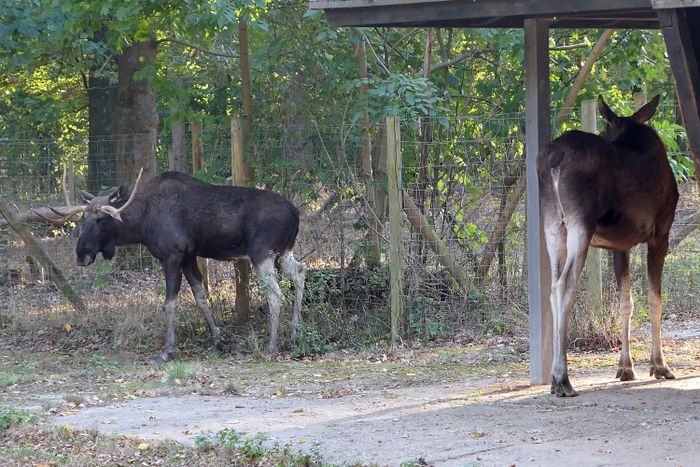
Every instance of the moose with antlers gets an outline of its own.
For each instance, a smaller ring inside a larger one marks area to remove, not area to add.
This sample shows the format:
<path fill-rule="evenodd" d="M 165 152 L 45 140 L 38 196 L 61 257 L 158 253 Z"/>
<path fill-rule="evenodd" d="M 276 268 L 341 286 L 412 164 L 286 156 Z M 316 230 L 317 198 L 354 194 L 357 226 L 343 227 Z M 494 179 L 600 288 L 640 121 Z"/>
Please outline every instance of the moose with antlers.
<path fill-rule="evenodd" d="M 81 192 L 85 205 L 52 210 L 60 217 L 51 221 L 64 221 L 79 213 L 83 213 L 76 253 L 78 265 L 86 266 L 92 263 L 99 251 L 107 261 L 113 257 L 118 245 L 142 243 L 162 264 L 166 282 L 165 312 L 166 316 L 165 350 L 154 359 L 165 361 L 172 359 L 176 354 L 175 333 L 175 309 L 183 273 L 191 288 L 197 304 L 203 313 L 214 345 L 221 349 L 222 339 L 211 313 L 203 284 L 203 277 L 197 265 L 196 257 L 226 260 L 248 257 L 267 296 L 269 308 L 269 352 L 276 352 L 281 293 L 276 276 L 278 268 L 290 277 L 296 287 L 292 321 L 292 341 L 300 321 L 306 266 L 295 260 L 292 251 L 299 229 L 299 211 L 290 201 L 270 191 L 250 188 L 210 185 L 180 172 L 165 172 L 140 185 L 142 172 L 131 191 L 123 187 L 115 188 L 100 197 Z"/>

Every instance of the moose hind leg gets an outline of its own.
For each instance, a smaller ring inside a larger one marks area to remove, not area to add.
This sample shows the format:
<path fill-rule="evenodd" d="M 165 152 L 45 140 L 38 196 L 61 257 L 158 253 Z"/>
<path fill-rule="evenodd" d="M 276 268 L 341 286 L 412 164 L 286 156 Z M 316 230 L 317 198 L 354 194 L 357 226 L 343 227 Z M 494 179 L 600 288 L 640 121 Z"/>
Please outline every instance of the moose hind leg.
<path fill-rule="evenodd" d="M 224 344 L 220 334 L 220 330 L 215 324 L 208 302 L 206 290 L 204 286 L 203 276 L 197 264 L 196 259 L 189 259 L 184 266 L 183 271 L 188 282 L 192 290 L 196 303 L 203 313 L 214 347 L 219 350 L 223 350 Z"/>
<path fill-rule="evenodd" d="M 660 333 L 662 309 L 661 296 L 661 283 L 663 267 L 668 245 L 667 238 L 661 245 L 657 246 L 648 245 L 648 250 L 647 261 L 649 281 L 649 304 L 652 332 L 652 350 L 650 366 L 650 375 L 658 379 L 675 379 L 674 375 L 666 363 L 663 354 Z"/>
<path fill-rule="evenodd" d="M 291 335 L 292 343 L 296 344 L 297 332 L 298 328 L 301 322 L 301 309 L 302 305 L 305 279 L 307 269 L 306 265 L 300 262 L 296 261 L 291 252 L 283 255 L 280 259 L 280 265 L 281 269 L 286 275 L 290 277 L 294 284 L 295 290 L 295 298 L 292 319 L 292 328 Z"/>
<path fill-rule="evenodd" d="M 556 298 L 551 301 L 558 307 L 552 311 L 553 321 L 553 341 L 554 351 L 553 358 L 551 392 L 559 397 L 573 397 L 578 395 L 571 385 L 568 375 L 566 356 L 568 344 L 568 321 L 573 298 L 576 286 L 584 265 L 590 240 L 590 230 L 585 228 L 581 222 L 571 222 L 566 225 L 566 260 L 556 281 L 552 285 L 552 292 Z"/>
<path fill-rule="evenodd" d="M 620 295 L 620 314 L 622 326 L 622 346 L 618 368 L 616 375 L 621 381 L 633 380 L 637 379 L 630 351 L 629 341 L 630 339 L 630 322 L 634 307 L 631 292 L 631 286 L 629 269 L 630 261 L 630 256 L 629 251 L 614 251 L 614 265 L 616 278 Z"/>
<path fill-rule="evenodd" d="M 277 281 L 274 259 L 270 257 L 267 257 L 255 265 L 256 273 L 261 287 L 267 297 L 269 309 L 269 333 L 268 352 L 273 353 L 277 352 L 277 340 L 281 299 L 281 290 Z"/>

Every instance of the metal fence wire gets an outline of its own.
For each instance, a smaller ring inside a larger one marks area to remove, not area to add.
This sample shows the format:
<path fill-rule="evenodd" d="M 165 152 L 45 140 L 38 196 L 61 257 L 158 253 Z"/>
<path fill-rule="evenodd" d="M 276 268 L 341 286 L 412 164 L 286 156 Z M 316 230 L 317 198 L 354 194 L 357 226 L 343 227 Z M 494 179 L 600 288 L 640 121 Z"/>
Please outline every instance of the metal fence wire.
<path fill-rule="evenodd" d="M 527 334 L 527 276 L 523 169 L 524 165 L 523 114 L 422 119 L 402 122 L 403 192 L 418 208 L 445 249 L 437 252 L 405 215 L 402 231 L 403 298 L 409 334 L 414 339 L 445 339 L 485 333 Z M 345 346 L 372 344 L 387 337 L 390 328 L 386 164 L 383 125 L 376 125 L 367 130 L 351 123 L 346 125 L 256 126 L 246 153 L 255 170 L 255 185 L 282 193 L 300 207 L 303 221 L 294 255 L 308 265 L 301 344 L 308 354 Z M 63 345 L 159 346 L 162 341 L 164 282 L 159 265 L 143 247 L 122 248 L 114 262 L 99 261 L 87 268 L 76 267 L 74 250 L 79 231 L 78 220 L 59 225 L 31 222 L 31 229 L 85 300 L 90 311 L 86 316 L 74 312 L 7 225 L 0 226 L 0 325 L 18 339 L 52 338 Z M 0 141 L 0 196 L 22 213 L 36 207 L 64 205 L 62 170 L 67 169 L 66 187 L 74 198 L 80 189 L 102 190 L 115 179 L 116 140 L 91 141 Z M 254 319 L 243 328 L 234 326 L 235 274 L 232 263 L 209 261 L 210 299 L 216 320 L 235 343 L 248 348 L 262 348 L 266 323 L 264 295 L 252 280 Z M 687 316 L 700 311 L 700 235 L 697 230 L 671 249 L 664 273 L 663 296 L 666 316 Z M 575 303 L 571 340 L 581 342 L 601 334 L 611 339 L 617 330 L 616 296 L 610 258 L 603 254 L 603 309 L 592 311 L 589 291 L 580 285 Z M 203 165 L 194 175 L 212 183 L 231 184 L 231 144 L 228 120 L 206 119 L 202 135 Z M 189 292 L 182 292 L 178 311 L 179 342 L 207 343 L 206 327 Z M 643 318 L 646 312 L 645 247 L 637 247 L 632 265 L 636 313 Z M 676 216 L 680 221 L 698 209 L 700 198 L 695 180 L 680 182 L 681 199 Z M 159 169 L 167 169 L 170 140 L 164 135 L 157 143 Z M 371 138 L 372 178 L 362 164 L 363 137 Z M 457 286 L 441 255 L 446 255 L 465 277 L 466 287 Z M 373 238 L 378 240 L 378 263 L 368 264 Z M 285 293 L 288 317 L 292 294 Z M 283 328 L 283 346 L 290 330 Z M 292 285 L 281 282 L 286 292 Z"/>

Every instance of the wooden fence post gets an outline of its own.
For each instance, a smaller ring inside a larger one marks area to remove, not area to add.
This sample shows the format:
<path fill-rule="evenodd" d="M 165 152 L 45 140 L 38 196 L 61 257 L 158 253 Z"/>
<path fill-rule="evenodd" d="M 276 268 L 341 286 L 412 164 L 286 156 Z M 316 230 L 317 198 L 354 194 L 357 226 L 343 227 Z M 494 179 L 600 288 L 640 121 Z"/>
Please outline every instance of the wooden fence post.
<path fill-rule="evenodd" d="M 387 117 L 386 122 L 387 146 L 387 164 L 390 232 L 390 254 L 391 340 L 392 346 L 397 345 L 401 339 L 405 337 L 406 325 L 403 303 L 403 281 L 401 265 L 402 198 L 402 170 L 401 141 L 399 121 L 396 117 Z"/>
<path fill-rule="evenodd" d="M 203 124 L 202 120 L 193 120 L 191 124 L 192 162 L 192 171 L 195 173 L 202 169 L 203 157 L 203 149 L 202 138 Z M 197 262 L 198 267 L 203 277 L 203 286 L 208 296 L 209 293 L 209 284 L 208 259 L 204 258 L 198 257 Z"/>
<path fill-rule="evenodd" d="M 234 116 L 231 120 L 231 141 L 232 185 L 245 187 L 248 184 L 250 171 L 246 163 L 244 156 L 245 133 L 246 123 L 243 118 Z M 250 270 L 249 263 L 247 259 L 234 260 L 236 282 L 235 315 L 235 322 L 237 326 L 241 326 L 247 323 L 250 317 L 250 295 L 249 286 Z"/>
<path fill-rule="evenodd" d="M 588 253 L 584 270 L 584 281 L 590 301 L 590 305 L 593 311 L 589 316 L 602 312 L 603 308 L 601 252 L 600 248 L 590 247 Z M 583 131 L 595 134 L 597 133 L 597 105 L 596 100 L 586 100 L 582 102 L 581 111 L 581 123 Z"/>

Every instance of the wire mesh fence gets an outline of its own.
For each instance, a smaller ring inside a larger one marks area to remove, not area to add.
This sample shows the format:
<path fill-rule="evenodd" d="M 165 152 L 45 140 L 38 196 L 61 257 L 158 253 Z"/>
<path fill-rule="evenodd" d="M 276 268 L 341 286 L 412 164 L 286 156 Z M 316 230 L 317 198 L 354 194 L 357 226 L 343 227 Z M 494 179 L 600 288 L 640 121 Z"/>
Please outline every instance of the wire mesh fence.
<path fill-rule="evenodd" d="M 405 215 L 402 230 L 403 300 L 410 337 L 421 339 L 441 339 L 480 333 L 527 333 L 527 276 L 523 169 L 524 165 L 523 114 L 402 121 L 403 190 L 408 201 L 415 204 L 444 249 L 436 248 Z M 290 127 L 257 125 L 246 153 L 255 170 L 255 185 L 285 194 L 301 209 L 303 219 L 294 255 L 309 266 L 303 312 L 304 323 L 295 352 L 314 353 L 337 347 L 368 344 L 387 338 L 390 328 L 390 309 L 385 130 L 378 124 L 367 131 L 356 125 L 305 125 Z M 76 267 L 74 251 L 79 229 L 76 220 L 60 225 L 32 222 L 32 230 L 89 305 L 89 315 L 76 314 L 7 226 L 0 227 L 0 326 L 14 330 L 17 338 L 52 338 L 71 345 L 159 346 L 162 341 L 164 282 L 159 264 L 142 246 L 122 248 L 114 262 L 99 261 L 87 268 Z M 37 207 L 65 205 L 64 185 L 75 203 L 78 190 L 102 191 L 116 180 L 116 142 L 108 139 L 97 141 L 0 141 L 0 195 L 21 213 Z M 266 322 L 264 295 L 253 280 L 252 319 L 245 327 L 236 326 L 234 269 L 232 263 L 209 261 L 210 297 L 214 317 L 231 340 L 247 348 L 263 348 Z M 700 244 L 696 230 L 672 248 L 664 275 L 664 300 L 666 315 L 688 315 L 699 311 Z M 201 137 L 204 164 L 194 175 L 211 183 L 230 184 L 231 142 L 228 120 L 208 119 Z M 584 339 L 598 327 L 610 332 L 616 323 L 614 283 L 610 258 L 603 254 L 603 310 L 592 313 L 587 289 L 580 286 L 574 312 L 573 339 Z M 207 345 L 206 327 L 189 293 L 181 293 L 178 320 L 179 341 Z M 644 248 L 638 248 L 632 263 L 637 314 L 646 314 Z M 685 219 L 700 206 L 697 185 L 693 179 L 682 184 L 677 220 Z M 157 141 L 159 168 L 166 169 L 172 141 L 166 136 Z M 371 176 L 363 164 L 363 140 L 370 137 Z M 447 256 L 466 283 L 460 285 L 445 262 Z M 291 307 L 290 284 L 283 281 L 288 311 Z M 288 325 L 282 329 L 284 346 L 289 335 Z"/>

